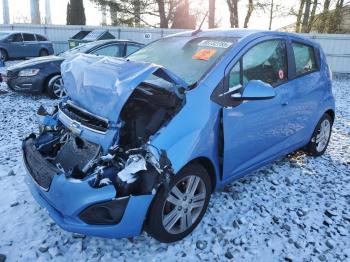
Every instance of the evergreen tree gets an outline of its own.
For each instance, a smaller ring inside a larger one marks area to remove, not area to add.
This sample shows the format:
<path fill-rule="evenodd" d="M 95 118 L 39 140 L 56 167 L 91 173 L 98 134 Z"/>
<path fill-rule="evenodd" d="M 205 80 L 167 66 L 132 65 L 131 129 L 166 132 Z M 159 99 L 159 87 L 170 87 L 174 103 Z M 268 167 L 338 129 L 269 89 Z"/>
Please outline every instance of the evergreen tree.
<path fill-rule="evenodd" d="M 70 0 L 67 5 L 67 25 L 85 25 L 86 23 L 85 11 L 84 6 L 83 0 Z"/>

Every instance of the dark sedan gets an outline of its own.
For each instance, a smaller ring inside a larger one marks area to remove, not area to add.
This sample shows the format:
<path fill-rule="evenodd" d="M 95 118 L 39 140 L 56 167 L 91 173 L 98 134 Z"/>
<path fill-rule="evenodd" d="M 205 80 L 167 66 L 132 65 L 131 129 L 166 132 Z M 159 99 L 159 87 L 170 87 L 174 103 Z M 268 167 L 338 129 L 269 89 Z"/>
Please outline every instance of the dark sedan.
<path fill-rule="evenodd" d="M 13 90 L 34 93 L 41 93 L 46 92 L 51 98 L 60 98 L 66 96 L 63 86 L 60 69 L 61 63 L 68 57 L 78 53 L 84 53 L 104 56 L 121 57 L 127 56 L 141 48 L 143 44 L 127 40 L 103 40 L 99 41 L 88 43 L 69 50 L 57 56 L 49 56 L 37 58 L 22 62 L 8 68 L 4 74 L 2 75 L 3 81 L 7 82 L 8 86 Z"/>

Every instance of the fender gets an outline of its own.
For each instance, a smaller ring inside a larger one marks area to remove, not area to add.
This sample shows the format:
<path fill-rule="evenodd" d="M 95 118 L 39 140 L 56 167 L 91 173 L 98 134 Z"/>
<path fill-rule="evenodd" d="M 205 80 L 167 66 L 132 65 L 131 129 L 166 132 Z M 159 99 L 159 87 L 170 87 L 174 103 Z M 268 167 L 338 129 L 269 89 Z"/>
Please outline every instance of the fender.
<path fill-rule="evenodd" d="M 335 104 L 333 96 L 330 93 L 319 105 L 317 110 L 315 110 L 315 113 L 313 119 L 312 128 L 308 129 L 307 138 L 307 142 L 310 141 L 310 140 L 315 129 L 320 119 L 326 111 L 332 110 L 335 114 Z"/>

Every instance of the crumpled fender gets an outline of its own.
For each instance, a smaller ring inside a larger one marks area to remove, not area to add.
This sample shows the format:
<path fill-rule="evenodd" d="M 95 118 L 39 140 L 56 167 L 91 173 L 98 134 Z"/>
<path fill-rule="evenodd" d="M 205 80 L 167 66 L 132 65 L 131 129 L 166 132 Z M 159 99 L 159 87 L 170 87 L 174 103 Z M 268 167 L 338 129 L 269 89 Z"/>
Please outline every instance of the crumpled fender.
<path fill-rule="evenodd" d="M 164 68 L 158 65 L 147 63 L 130 61 L 125 59 L 98 56 L 83 54 L 79 54 L 64 61 L 61 66 L 61 71 L 64 85 L 69 97 L 78 105 L 86 109 L 92 113 L 100 116 L 106 118 L 113 123 L 117 122 L 123 106 L 136 87 L 142 82 L 152 75 L 156 76 L 181 87 L 187 88 L 187 84 L 178 77 Z"/>

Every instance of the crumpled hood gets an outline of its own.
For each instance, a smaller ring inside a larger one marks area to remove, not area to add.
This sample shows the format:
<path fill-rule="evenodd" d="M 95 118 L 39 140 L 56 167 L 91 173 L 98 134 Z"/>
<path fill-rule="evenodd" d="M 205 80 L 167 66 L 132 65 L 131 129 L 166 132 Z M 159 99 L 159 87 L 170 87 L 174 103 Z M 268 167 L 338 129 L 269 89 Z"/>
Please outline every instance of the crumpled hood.
<path fill-rule="evenodd" d="M 42 64 L 44 64 L 57 61 L 63 61 L 64 59 L 64 58 L 57 56 L 44 56 L 46 57 L 42 57 L 32 58 L 32 59 L 21 62 L 9 67 L 8 70 L 15 70 L 25 68 L 27 67 L 34 68 L 34 66 L 39 66 Z"/>
<path fill-rule="evenodd" d="M 69 97 L 75 104 L 96 115 L 106 118 L 113 123 L 117 122 L 122 108 L 135 88 L 142 82 L 151 76 L 152 74 L 176 85 L 187 88 L 187 84 L 182 80 L 166 69 L 158 65 L 147 63 L 129 61 L 125 59 L 106 57 L 84 54 L 79 54 L 64 61 L 61 66 L 61 71 L 64 85 Z"/>

